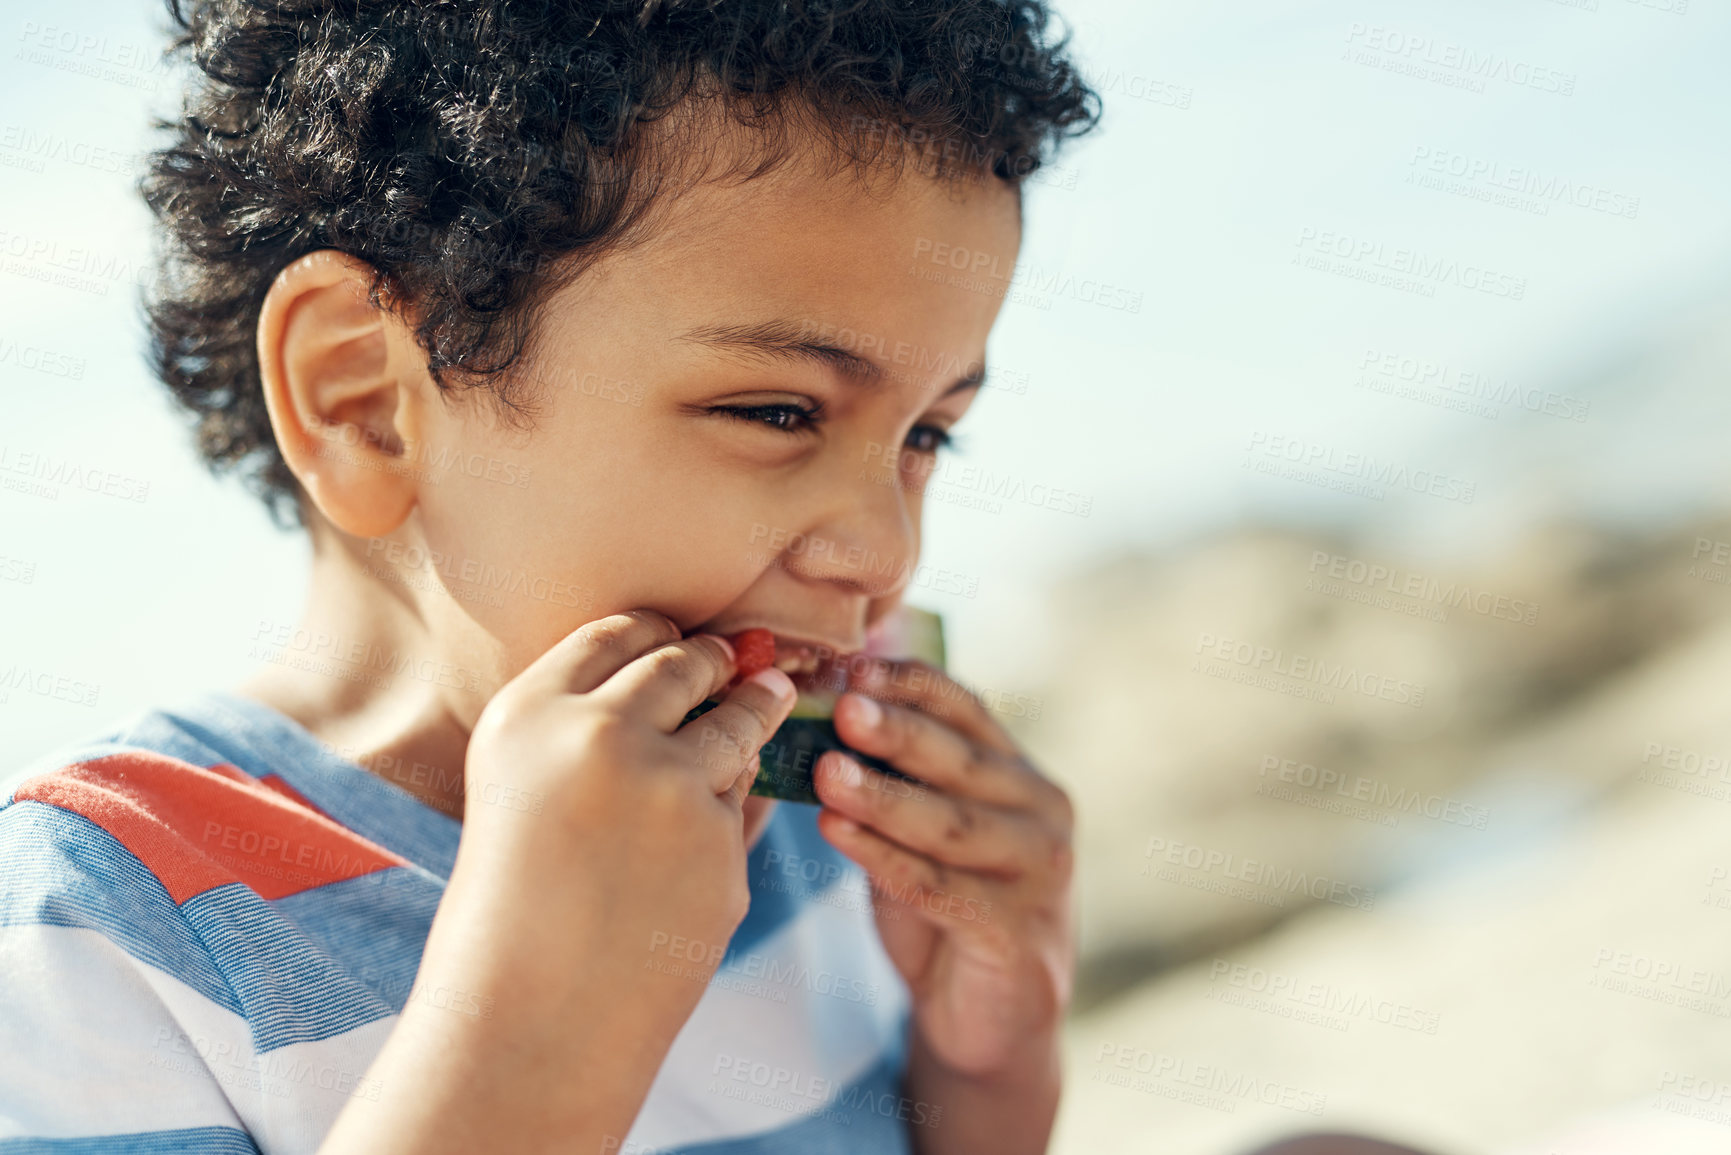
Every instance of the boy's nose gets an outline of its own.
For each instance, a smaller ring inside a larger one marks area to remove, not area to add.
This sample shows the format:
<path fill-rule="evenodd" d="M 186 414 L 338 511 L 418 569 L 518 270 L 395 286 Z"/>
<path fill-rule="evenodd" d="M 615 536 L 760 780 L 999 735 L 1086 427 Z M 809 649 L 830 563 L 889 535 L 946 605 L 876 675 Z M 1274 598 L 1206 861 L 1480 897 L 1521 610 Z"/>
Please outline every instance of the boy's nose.
<path fill-rule="evenodd" d="M 872 598 L 883 598 L 899 591 L 909 583 L 918 552 L 918 527 L 909 505 L 918 499 L 905 492 L 900 484 L 883 484 L 884 480 L 897 481 L 893 474 L 866 469 L 837 491 L 836 502 L 825 517 L 815 522 L 803 543 L 791 540 L 784 566 L 806 580 L 833 583 Z"/>

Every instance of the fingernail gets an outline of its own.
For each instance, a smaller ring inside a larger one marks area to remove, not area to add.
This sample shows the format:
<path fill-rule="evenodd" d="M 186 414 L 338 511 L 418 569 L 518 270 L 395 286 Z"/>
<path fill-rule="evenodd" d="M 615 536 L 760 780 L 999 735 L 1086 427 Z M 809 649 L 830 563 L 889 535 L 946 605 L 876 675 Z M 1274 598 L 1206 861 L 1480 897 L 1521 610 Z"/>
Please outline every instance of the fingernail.
<path fill-rule="evenodd" d="M 752 675 L 746 681 L 763 687 L 771 692 L 779 702 L 789 701 L 796 697 L 797 692 L 790 678 L 785 672 L 773 667 L 769 667 Z"/>
<path fill-rule="evenodd" d="M 875 729 L 880 725 L 883 719 L 883 712 L 881 707 L 874 699 L 854 694 L 854 704 L 853 708 L 860 724 L 868 729 Z"/>
<path fill-rule="evenodd" d="M 730 661 L 736 661 L 736 653 L 730 642 L 723 636 L 711 633 L 705 633 L 699 636 L 707 638 L 719 644 Z"/>
<path fill-rule="evenodd" d="M 838 755 L 838 761 L 840 765 L 839 777 L 843 786 L 851 788 L 858 788 L 863 782 L 863 769 L 855 760 L 844 755 Z"/>

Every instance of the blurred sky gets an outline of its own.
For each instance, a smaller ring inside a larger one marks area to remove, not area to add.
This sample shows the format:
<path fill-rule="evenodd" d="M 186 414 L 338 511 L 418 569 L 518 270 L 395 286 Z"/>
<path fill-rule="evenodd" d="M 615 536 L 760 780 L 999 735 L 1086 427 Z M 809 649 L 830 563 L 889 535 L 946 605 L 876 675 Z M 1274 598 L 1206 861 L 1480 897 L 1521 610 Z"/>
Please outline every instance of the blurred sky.
<path fill-rule="evenodd" d="M 1423 554 L 1489 548 L 1539 519 L 1580 515 L 1647 525 L 1722 506 L 1731 489 L 1731 403 L 1723 386 L 1731 288 L 1731 155 L 1726 148 L 1731 17 L 1721 6 L 1665 0 L 1384 0 L 1337 3 L 1069 0 L 1075 48 L 1106 99 L 1103 129 L 1069 148 L 1030 193 L 1023 258 L 1029 298 L 1007 304 L 989 352 L 1004 385 L 980 398 L 950 467 L 1065 489 L 1092 501 L 1087 518 L 1010 500 L 996 513 L 933 500 L 926 560 L 977 579 L 977 596 L 911 595 L 947 615 L 955 664 L 973 681 L 1021 684 L 1053 640 L 1041 634 L 1042 591 L 1052 578 L 1122 549 L 1166 544 L 1251 519 L 1336 524 Z M 293 620 L 304 592 L 305 543 L 272 528 L 252 497 L 203 473 L 181 423 L 143 367 L 135 281 L 149 259 L 149 220 L 118 157 L 147 148 L 147 109 L 173 106 L 173 76 L 148 65 L 162 36 L 156 4 L 92 0 L 71 8 L 30 1 L 5 6 L 0 111 L 0 452 L 44 452 L 149 482 L 146 502 L 66 490 L 53 499 L 0 489 L 0 671 L 20 664 L 102 687 L 93 708 L 15 692 L 0 710 L 8 766 L 135 708 L 244 677 L 256 622 Z M 1333 454 L 1357 453 L 1473 483 L 1471 504 L 1391 490 L 1381 502 L 1245 469 L 1256 438 L 1290 438 Z M 1434 386 L 1400 398 L 1354 386 L 1370 349 L 1591 405 L 1583 422 L 1489 401 L 1491 416 L 1447 410 Z M 1404 250 L 1435 266 L 1494 270 L 1517 300 L 1445 280 L 1394 288 L 1369 282 Z M 94 255 L 105 292 L 41 282 L 74 249 Z M 23 347 L 86 360 L 81 381 L 20 365 Z M 1083 300 L 1102 281 L 1135 311 Z M 6 559 L 34 566 L 32 582 L 4 580 Z M 959 479 L 944 496 L 975 492 Z"/>

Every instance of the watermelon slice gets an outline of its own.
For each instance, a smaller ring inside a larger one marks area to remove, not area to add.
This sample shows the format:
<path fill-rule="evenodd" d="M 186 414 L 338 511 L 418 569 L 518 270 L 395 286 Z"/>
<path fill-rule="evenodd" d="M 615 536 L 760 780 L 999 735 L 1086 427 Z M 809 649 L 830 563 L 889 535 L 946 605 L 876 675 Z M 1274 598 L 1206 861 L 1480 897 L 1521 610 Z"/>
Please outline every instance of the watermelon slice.
<path fill-rule="evenodd" d="M 826 750 L 843 750 L 859 762 L 896 778 L 911 779 L 885 762 L 849 748 L 838 738 L 832 718 L 839 695 L 838 690 L 810 687 L 799 694 L 789 716 L 760 751 L 760 771 L 751 790 L 751 795 L 818 805 L 812 777 L 817 760 Z M 887 659 L 918 659 L 943 669 L 945 657 L 941 618 L 937 613 L 904 606 L 874 627 L 863 652 Z M 731 638 L 743 668 L 749 649 L 755 663 L 761 654 L 762 641 L 749 635 L 770 634 L 765 630 L 748 630 Z M 685 719 L 687 723 L 720 703 L 711 700 L 692 710 Z"/>

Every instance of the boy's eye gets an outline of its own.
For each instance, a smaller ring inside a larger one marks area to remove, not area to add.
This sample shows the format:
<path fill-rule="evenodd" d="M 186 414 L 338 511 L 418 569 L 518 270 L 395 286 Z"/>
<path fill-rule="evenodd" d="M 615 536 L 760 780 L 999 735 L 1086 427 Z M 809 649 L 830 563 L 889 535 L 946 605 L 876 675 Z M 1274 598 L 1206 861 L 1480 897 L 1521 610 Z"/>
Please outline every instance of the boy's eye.
<path fill-rule="evenodd" d="M 799 433 L 815 427 L 822 415 L 822 407 L 783 403 L 767 403 L 753 405 L 713 407 L 711 411 L 732 419 L 764 426 L 790 433 Z M 934 454 L 953 445 L 953 435 L 941 426 L 922 423 L 911 428 L 905 443 L 906 449 L 923 454 Z"/>
<path fill-rule="evenodd" d="M 799 432 L 813 425 L 820 411 L 816 408 L 784 403 L 743 406 L 726 406 L 716 407 L 715 411 L 738 420 L 754 423 L 789 432 Z"/>
<path fill-rule="evenodd" d="M 910 431 L 905 445 L 908 449 L 921 453 L 935 453 L 953 444 L 953 437 L 948 431 L 941 427 L 933 425 L 916 425 Z"/>

